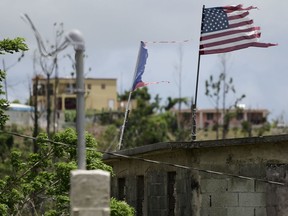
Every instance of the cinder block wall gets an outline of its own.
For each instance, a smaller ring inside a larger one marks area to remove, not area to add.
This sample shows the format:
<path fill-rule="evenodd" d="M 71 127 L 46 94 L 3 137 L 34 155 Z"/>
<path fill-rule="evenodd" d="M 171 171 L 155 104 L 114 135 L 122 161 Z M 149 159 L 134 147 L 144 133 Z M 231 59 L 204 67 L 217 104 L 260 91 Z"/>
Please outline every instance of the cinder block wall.
<path fill-rule="evenodd" d="M 116 175 L 112 182 L 112 193 L 117 198 L 117 178 L 124 177 L 127 179 L 127 202 L 135 207 L 136 199 L 135 193 L 136 189 L 136 175 L 144 175 L 145 187 L 143 209 L 143 215 L 167 215 L 168 204 L 167 183 L 167 172 L 176 171 L 175 188 L 175 196 L 176 200 L 175 209 L 175 215 L 204 216 L 287 216 L 288 208 L 288 188 L 286 187 L 268 184 L 260 181 L 242 179 L 224 175 L 219 175 L 211 174 L 196 170 L 211 170 L 231 174 L 288 183 L 288 143 L 271 143 L 244 145 L 233 145 L 233 142 L 230 146 L 220 147 L 202 148 L 167 150 L 149 155 L 143 155 L 144 158 L 187 166 L 195 169 L 188 170 L 159 164 L 145 163 L 142 161 L 121 159 L 111 163 Z"/>
<path fill-rule="evenodd" d="M 286 186 L 281 186 L 269 184 L 268 186 L 267 184 L 267 216 L 286 216 L 288 213 L 288 187 Z M 288 165 L 286 164 L 269 164 L 266 169 L 266 173 L 268 179 L 273 181 L 284 182 L 288 185 Z"/>
<path fill-rule="evenodd" d="M 216 175 L 204 173 L 200 173 L 201 201 L 201 206 L 200 215 L 203 216 L 276 216 L 286 216 L 288 211 L 288 188 L 282 186 L 270 184 L 255 180 L 250 180 L 221 175 Z M 200 159 L 199 163 L 201 168 L 235 175 L 251 177 L 258 179 L 269 180 L 281 182 L 288 182 L 286 175 L 288 168 L 284 153 L 288 153 L 285 147 L 280 150 L 280 146 L 272 145 L 268 146 L 261 145 L 255 146 L 229 147 L 222 149 L 213 149 L 213 156 L 210 160 L 208 159 L 211 155 L 212 151 L 200 151 L 198 155 Z M 268 168 L 270 163 L 274 164 L 272 168 Z"/>
<path fill-rule="evenodd" d="M 201 191 L 202 199 L 201 212 L 201 216 L 240 216 L 266 216 L 266 191 L 262 184 L 258 185 L 255 181 L 251 180 L 247 180 L 232 178 L 212 179 L 214 178 L 202 178 L 201 181 Z"/>
<path fill-rule="evenodd" d="M 164 172 L 160 170 L 161 171 L 152 171 L 148 174 L 146 179 L 147 181 L 147 202 L 148 212 L 147 210 L 148 215 L 168 215 L 167 213 L 168 208 L 167 201 L 167 174 Z"/>

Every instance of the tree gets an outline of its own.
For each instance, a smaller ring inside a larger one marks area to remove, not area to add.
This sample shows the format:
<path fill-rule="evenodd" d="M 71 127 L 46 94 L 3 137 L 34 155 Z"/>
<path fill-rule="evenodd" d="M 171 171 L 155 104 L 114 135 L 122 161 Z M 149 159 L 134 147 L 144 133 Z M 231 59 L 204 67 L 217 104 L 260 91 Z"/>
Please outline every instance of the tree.
<path fill-rule="evenodd" d="M 107 124 L 103 132 L 101 132 L 97 139 L 99 143 L 99 149 L 107 152 L 108 151 L 113 151 L 117 150 L 118 140 L 117 141 L 118 136 L 118 132 L 117 128 L 115 124 L 109 124 L 108 126 Z"/>
<path fill-rule="evenodd" d="M 28 49 L 27 45 L 24 42 L 26 41 L 22 38 L 18 37 L 14 39 L 5 39 L 1 41 L 0 42 L 0 53 L 1 55 L 9 53 L 12 54 L 16 52 L 25 51 L 29 50 Z M 9 104 L 7 100 L 2 98 L 0 100 L 0 129 L 2 129 L 4 127 L 5 123 L 8 119 L 8 117 L 4 112 L 8 107 Z M 1 70 L 0 71 L 0 95 L 5 95 L 5 92 L 2 90 L 3 86 L 2 84 L 5 79 L 5 71 Z"/>
<path fill-rule="evenodd" d="M 167 104 L 168 105 L 164 106 L 165 111 L 168 111 L 171 110 L 177 103 L 178 105 L 182 103 L 186 105 L 188 105 L 188 99 L 186 98 L 174 98 L 168 97 L 167 100 Z M 180 112 L 179 108 L 178 111 L 179 112 Z"/>
<path fill-rule="evenodd" d="M 158 112 L 160 109 L 160 99 L 157 94 L 152 102 L 150 102 L 151 96 L 148 92 L 148 88 L 144 87 L 139 89 L 132 94 L 132 99 L 136 100 L 137 105 L 136 109 L 132 110 L 127 122 L 124 135 L 124 139 L 123 148 L 130 148 L 159 142 L 163 142 L 169 140 L 169 137 L 167 132 L 169 127 L 164 114 Z M 126 98 L 126 96 L 124 95 L 119 98 Z"/>
<path fill-rule="evenodd" d="M 10 151 L 13 146 L 14 142 L 13 137 L 12 135 L 4 134 L 0 134 L 0 156 L 2 164 L 6 163 L 5 162 L 5 160 L 7 160 L 9 156 Z"/>
<path fill-rule="evenodd" d="M 242 112 L 242 108 L 239 107 L 238 104 L 242 99 L 246 97 L 244 94 L 235 100 L 234 104 L 230 105 L 229 107 L 225 109 L 225 108 L 223 109 L 224 117 L 223 124 L 223 128 L 222 139 L 225 139 L 229 130 L 230 123 L 231 119 L 236 117 L 238 113 L 240 113 Z"/>
<path fill-rule="evenodd" d="M 77 168 L 76 159 L 77 136 L 75 130 L 68 129 L 62 132 L 57 133 L 52 137 L 52 142 L 49 142 L 45 133 L 41 134 L 37 137 L 38 153 L 32 153 L 26 158 L 22 152 L 16 150 L 11 153 L 11 174 L 0 181 L 0 215 L 69 215 L 69 199 L 70 171 Z M 87 153 L 87 169 L 100 169 L 108 171 L 113 174 L 112 168 L 101 161 L 102 154 L 97 151 L 97 142 L 88 132 L 86 135 L 86 146 L 90 149 Z"/>
<path fill-rule="evenodd" d="M 242 128 L 241 131 L 244 135 L 245 137 L 249 137 L 247 136 L 251 137 L 252 135 L 252 126 L 250 122 L 248 121 L 243 121 L 241 124 Z"/>
<path fill-rule="evenodd" d="M 0 101 L 0 129 L 4 129 L 3 128 L 5 124 L 8 119 L 8 117 L 5 113 L 5 109 L 6 111 L 9 105 L 7 100 L 3 98 L 1 98 Z M 5 72 L 1 70 L 0 71 L 0 95 L 4 95 L 5 93 L 2 89 L 2 83 L 5 78 Z"/>
<path fill-rule="evenodd" d="M 57 101 L 57 97 L 56 93 L 58 88 L 58 53 L 67 47 L 67 44 L 61 42 L 64 38 L 64 32 L 63 23 L 59 24 L 55 22 L 54 25 L 54 29 L 55 37 L 51 45 L 47 39 L 45 45 L 40 34 L 32 21 L 28 15 L 29 14 L 23 14 L 23 20 L 27 22 L 30 26 L 33 31 L 38 46 L 38 50 L 41 57 L 40 60 L 41 66 L 43 70 L 47 77 L 46 87 L 47 101 L 46 107 L 47 113 L 47 126 L 46 130 L 49 138 L 50 134 L 50 119 L 51 111 L 50 102 L 51 104 L 50 98 L 52 89 L 50 87 L 50 77 L 55 67 L 55 72 L 54 99 L 54 103 L 53 124 L 54 132 L 56 131 Z M 51 64 L 47 64 L 47 59 L 51 59 Z M 43 59 L 46 58 L 46 60 Z"/>
<path fill-rule="evenodd" d="M 16 37 L 18 38 L 12 39 L 7 38 L 1 41 L 0 42 L 0 53 L 1 55 L 9 53 L 12 54 L 16 52 L 25 51 L 29 50 L 28 49 L 27 45 L 23 42 L 25 42 L 25 39 L 20 37 Z"/>
<path fill-rule="evenodd" d="M 14 39 L 5 39 L 1 41 L 0 42 L 0 53 L 1 55 L 9 53 L 12 54 L 16 52 L 24 51 L 28 50 L 27 44 L 23 43 L 26 41 L 22 38 L 18 37 Z M 0 149 L 0 155 L 2 163 L 6 160 L 13 145 L 13 138 L 11 135 L 7 135 L 1 134 L 0 137 L 0 144 L 1 142 Z M 7 99 L 0 98 L 0 129 L 3 129 L 5 124 L 9 117 L 5 114 L 5 110 L 7 110 L 9 103 Z M 0 95 L 5 95 L 5 92 L 2 90 L 3 86 L 2 84 L 5 79 L 6 73 L 6 71 L 2 70 L 0 70 Z"/>
<path fill-rule="evenodd" d="M 211 98 L 215 104 L 216 114 L 216 120 L 215 124 L 216 138 L 217 140 L 219 137 L 219 113 L 220 93 L 221 88 L 220 88 L 222 80 L 223 80 L 223 74 L 221 73 L 218 78 L 218 80 L 214 81 L 214 79 L 212 75 L 211 74 L 209 80 L 206 80 L 205 83 L 205 89 L 206 87 L 205 95 Z"/>
<path fill-rule="evenodd" d="M 226 104 L 226 96 L 230 93 L 236 94 L 236 91 L 234 86 L 233 79 L 232 77 L 228 78 L 227 79 L 227 74 L 226 69 L 227 59 L 225 55 L 220 55 L 221 59 L 222 71 L 219 75 L 217 80 L 214 80 L 213 75 L 210 76 L 208 80 L 205 81 L 205 95 L 209 97 L 215 105 L 216 113 L 216 117 L 215 121 L 216 127 L 215 126 L 216 132 L 216 139 L 220 138 L 219 137 L 219 128 L 220 106 L 220 102 L 222 98 L 222 114 L 223 118 L 222 133 L 222 139 L 225 139 L 229 130 L 229 128 L 230 120 L 236 115 L 239 110 L 238 105 L 239 102 L 247 96 L 244 94 L 237 98 L 235 100 L 227 109 Z M 234 110 L 234 112 L 231 111 Z M 222 97 L 221 95 L 222 92 Z"/>
<path fill-rule="evenodd" d="M 152 99 L 148 91 L 147 87 L 142 88 L 138 89 L 132 94 L 131 99 L 136 105 L 135 109 L 131 110 L 131 112 L 128 116 L 124 134 L 124 139 L 123 148 L 131 148 L 144 145 L 160 142 L 170 141 L 172 140 L 181 141 L 190 139 L 190 133 L 184 130 L 185 128 L 179 127 L 179 122 L 176 114 L 170 110 L 178 103 L 188 104 L 187 98 L 174 98 L 168 97 L 167 102 L 164 106 L 160 104 L 161 100 L 158 94 Z M 119 100 L 127 100 L 130 93 L 126 91 L 123 95 L 118 95 Z"/>
<path fill-rule="evenodd" d="M 178 110 L 176 117 L 177 121 L 177 127 L 173 129 L 174 134 L 176 139 L 176 141 L 183 141 L 189 137 L 190 136 L 189 132 L 185 130 L 183 123 L 183 118 L 181 121 L 180 115 L 181 109 L 179 109 L 180 108 L 182 107 L 178 106 Z M 174 98 L 168 97 L 167 99 L 167 103 L 164 107 L 165 111 L 168 112 L 177 104 L 185 104 L 187 107 L 188 103 L 188 99 L 186 98 Z"/>

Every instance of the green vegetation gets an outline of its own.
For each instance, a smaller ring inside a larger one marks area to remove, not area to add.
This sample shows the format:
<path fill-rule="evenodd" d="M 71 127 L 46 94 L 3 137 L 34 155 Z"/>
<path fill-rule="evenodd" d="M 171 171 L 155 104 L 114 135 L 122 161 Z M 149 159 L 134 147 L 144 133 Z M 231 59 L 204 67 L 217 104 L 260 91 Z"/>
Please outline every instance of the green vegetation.
<path fill-rule="evenodd" d="M 114 198 L 111 198 L 110 208 L 111 210 L 111 216 L 133 216 L 135 215 L 135 211 L 134 208 L 130 207 L 125 201 L 119 201 Z"/>
<path fill-rule="evenodd" d="M 161 99 L 158 95 L 154 98 L 152 98 L 146 87 L 144 87 L 132 93 L 132 102 L 130 103 L 137 104 L 137 107 L 130 110 L 125 127 L 122 149 L 127 149 L 139 146 L 152 144 L 152 143 L 172 141 L 191 141 L 191 112 L 183 113 L 181 118 L 177 120 L 177 111 L 173 110 L 173 108 L 177 103 L 181 102 L 188 105 L 187 100 L 181 99 L 177 99 L 168 98 L 165 105 L 161 105 Z M 202 129 L 197 128 L 197 140 L 211 140 L 215 139 L 215 131 L 217 135 L 216 139 L 223 138 L 235 138 L 268 135 L 272 133 L 270 123 L 263 119 L 264 124 L 261 124 L 249 131 L 248 122 L 243 121 L 242 126 L 233 128 L 229 126 L 232 119 L 237 117 L 239 111 L 241 114 L 241 109 L 234 108 L 239 101 L 240 100 L 236 100 L 235 104 L 226 109 L 225 118 L 225 125 L 219 125 L 209 126 Z M 119 140 L 120 129 L 123 123 L 124 115 L 123 110 L 120 116 L 118 112 L 114 116 L 110 112 L 98 114 L 97 123 L 95 123 L 88 125 L 87 130 L 95 136 L 99 143 L 99 149 L 104 151 L 112 150 L 116 150 Z M 125 92 L 124 94 L 119 96 L 120 100 L 127 100 L 128 98 L 129 92 Z M 213 78 L 210 84 L 214 83 Z M 210 88 L 208 92 L 213 92 Z M 234 82 L 230 81 L 228 82 L 231 84 Z M 230 88 L 235 89 L 231 85 Z M 244 96 L 239 97 L 243 98 Z"/>
<path fill-rule="evenodd" d="M 10 39 L 5 39 L 1 41 L 0 42 L 0 55 L 11 53 L 11 54 L 15 52 L 24 51 L 28 50 L 28 48 L 26 44 L 24 43 L 24 39 L 22 38 L 16 38 L 12 40 Z M 2 98 L 0 100 L 0 128 L 4 128 L 3 127 L 8 118 L 7 115 L 4 114 L 4 112 L 7 108 L 9 104 L 7 100 Z M 0 71 L 0 95 L 5 95 L 5 92 L 1 89 L 3 89 L 3 85 L 2 84 L 5 79 L 5 71 L 1 70 Z"/>
<path fill-rule="evenodd" d="M 148 92 L 148 89 L 145 87 L 134 92 L 132 99 L 136 101 L 137 108 L 132 110 L 127 121 L 125 129 L 123 147 L 126 148 L 130 148 L 153 143 L 169 141 L 172 139 L 174 139 L 175 133 L 178 129 L 176 116 L 170 111 L 162 112 L 162 108 L 160 104 L 161 100 L 158 95 L 151 102 L 151 96 Z M 126 92 L 122 98 L 127 98 L 128 92 Z M 185 138 L 182 139 L 185 140 Z"/>
<path fill-rule="evenodd" d="M 283 128 L 283 130 L 282 130 L 275 128 L 272 127 L 270 123 L 267 123 L 262 126 L 260 126 L 257 128 L 252 128 L 251 131 L 247 131 L 246 124 L 248 123 L 245 121 L 240 128 L 236 127 L 231 128 L 226 135 L 226 139 L 241 138 L 248 137 L 263 136 L 281 134 L 285 133 Z M 204 140 L 215 140 L 215 128 L 210 128 L 206 129 L 198 129 L 197 132 L 197 140 L 201 141 Z M 219 134 L 221 137 L 221 132 Z M 221 128 L 222 127 L 218 128 L 221 129 Z"/>
<path fill-rule="evenodd" d="M 27 44 L 26 46 L 24 38 L 16 37 L 18 38 L 12 39 L 5 39 L 1 41 L 0 42 L 0 54 L 5 54 L 9 53 L 12 54 L 16 52 L 25 51 L 29 50 L 28 49 Z"/>
<path fill-rule="evenodd" d="M 37 214 L 48 215 L 69 215 L 69 200 L 70 172 L 77 168 L 76 161 L 76 154 L 77 136 L 75 130 L 71 129 L 58 133 L 53 136 L 51 141 L 48 141 L 46 134 L 42 133 L 37 137 L 38 153 L 31 153 L 26 156 L 19 150 L 13 149 L 9 157 L 9 175 L 7 175 L 0 180 L 0 215 L 33 215 Z M 97 151 L 97 145 L 96 141 L 88 132 L 86 135 L 86 146 L 90 149 L 87 153 L 87 170 L 98 169 L 105 170 L 113 174 L 112 168 L 101 161 L 102 154 Z M 111 198 L 111 206 L 113 211 L 113 215 L 133 215 L 134 209 L 125 203 Z"/>

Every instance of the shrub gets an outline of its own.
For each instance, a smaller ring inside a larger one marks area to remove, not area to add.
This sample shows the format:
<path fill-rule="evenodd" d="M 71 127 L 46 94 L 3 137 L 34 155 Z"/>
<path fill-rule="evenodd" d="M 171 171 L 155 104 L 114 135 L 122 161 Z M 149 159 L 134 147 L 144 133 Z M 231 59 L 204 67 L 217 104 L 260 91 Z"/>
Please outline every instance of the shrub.
<path fill-rule="evenodd" d="M 125 201 L 119 201 L 112 197 L 111 200 L 110 204 L 111 214 L 109 215 L 114 216 L 133 216 L 135 215 L 135 211 L 133 207 L 129 206 Z"/>

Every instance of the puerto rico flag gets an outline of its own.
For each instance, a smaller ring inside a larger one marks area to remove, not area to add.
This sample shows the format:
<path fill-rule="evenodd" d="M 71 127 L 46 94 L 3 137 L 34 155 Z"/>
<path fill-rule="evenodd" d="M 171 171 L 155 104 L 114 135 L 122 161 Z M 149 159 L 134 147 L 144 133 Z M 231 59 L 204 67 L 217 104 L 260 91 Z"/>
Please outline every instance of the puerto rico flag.
<path fill-rule="evenodd" d="M 141 44 L 139 52 L 137 64 L 136 69 L 135 76 L 132 88 L 132 92 L 133 91 L 138 88 L 148 85 L 150 83 L 146 83 L 142 81 L 142 76 L 145 70 L 145 66 L 147 61 L 148 55 L 148 51 L 146 46 L 144 42 L 142 41 L 141 40 Z"/>

